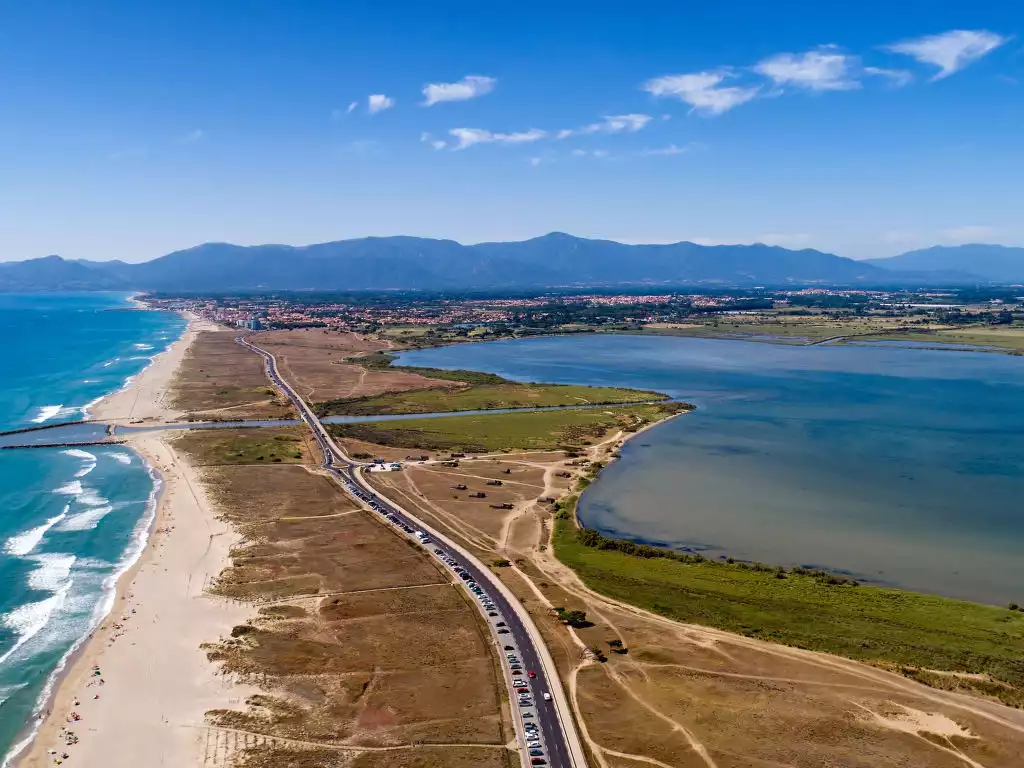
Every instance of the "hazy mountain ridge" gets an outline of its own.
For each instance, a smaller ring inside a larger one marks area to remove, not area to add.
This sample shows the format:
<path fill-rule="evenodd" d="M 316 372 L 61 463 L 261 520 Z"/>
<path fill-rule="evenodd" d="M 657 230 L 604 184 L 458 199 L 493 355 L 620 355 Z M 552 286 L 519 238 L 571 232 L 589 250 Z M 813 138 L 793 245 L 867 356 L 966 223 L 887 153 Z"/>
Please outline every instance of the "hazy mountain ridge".
<path fill-rule="evenodd" d="M 888 258 L 867 260 L 868 264 L 887 269 L 906 271 L 931 271 L 942 270 L 976 275 L 982 279 L 1002 283 L 1024 283 L 1024 247 L 983 244 L 967 244 L 958 246 L 935 246 L 908 252 Z"/>
<path fill-rule="evenodd" d="M 797 251 L 762 244 L 705 246 L 690 242 L 656 245 L 633 245 L 553 233 L 530 240 L 463 245 L 454 241 L 403 236 L 362 238 L 303 246 L 275 245 L 240 246 L 227 243 L 207 243 L 141 263 L 72 261 L 53 256 L 19 262 L 0 263 L 0 290 L 146 290 L 172 292 L 206 292 L 260 290 L 407 289 L 538 288 L 562 286 L 667 285 L 882 285 L 895 283 L 977 281 L 979 277 L 939 265 L 938 272 L 917 273 L 912 266 L 894 263 L 904 256 L 870 262 L 858 261 L 811 249 Z"/>

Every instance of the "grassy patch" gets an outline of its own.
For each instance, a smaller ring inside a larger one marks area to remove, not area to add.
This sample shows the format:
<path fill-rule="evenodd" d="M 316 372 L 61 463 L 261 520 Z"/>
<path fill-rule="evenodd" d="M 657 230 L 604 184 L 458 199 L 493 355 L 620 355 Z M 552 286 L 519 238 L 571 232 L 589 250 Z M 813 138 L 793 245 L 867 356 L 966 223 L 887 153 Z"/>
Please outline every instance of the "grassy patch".
<path fill-rule="evenodd" d="M 192 456 L 197 465 L 301 463 L 305 451 L 302 440 L 303 429 L 298 427 L 279 428 L 219 429 L 190 431 L 180 438 L 178 445 Z"/>
<path fill-rule="evenodd" d="M 585 546 L 572 519 L 556 519 L 555 551 L 560 560 L 577 572 L 591 589 L 679 621 L 706 625 L 781 643 L 904 668 L 904 675 L 917 676 L 916 669 L 944 670 L 987 675 L 1014 688 L 992 686 L 1007 693 L 999 698 L 1019 705 L 1024 696 L 1024 613 L 907 591 L 848 584 L 830 584 L 820 578 L 787 574 L 781 579 L 773 572 L 715 562 L 684 562 L 671 558 L 643 557 Z"/>
<path fill-rule="evenodd" d="M 550 407 L 578 405 L 601 405 L 660 401 L 668 398 L 662 393 L 610 387 L 594 387 L 573 385 L 525 384 L 511 382 L 477 383 L 461 389 L 435 388 L 393 393 L 372 397 L 336 400 L 318 405 L 317 409 L 323 415 L 341 415 L 406 414 L 479 410 Z M 438 378 L 432 369 L 415 369 L 419 374 Z M 472 372 L 456 371 L 460 375 L 464 373 L 478 375 Z"/>
<path fill-rule="evenodd" d="M 593 443 L 615 428 L 633 431 L 672 414 L 686 410 L 690 407 L 679 402 L 622 406 L 607 410 L 596 408 L 575 410 L 446 417 L 360 424 L 334 424 L 327 427 L 333 435 L 382 445 L 433 451 L 491 452 L 519 450 L 554 450 L 564 446 L 580 446 Z"/>
<path fill-rule="evenodd" d="M 958 344 L 970 346 L 993 347 L 1015 354 L 1024 353 L 1024 328 L 1007 326 L 993 327 L 983 326 L 958 329 L 923 330 L 918 331 L 910 330 L 899 332 L 880 334 L 857 339 L 861 341 L 909 341 L 921 344 L 932 342 L 943 344 Z"/>

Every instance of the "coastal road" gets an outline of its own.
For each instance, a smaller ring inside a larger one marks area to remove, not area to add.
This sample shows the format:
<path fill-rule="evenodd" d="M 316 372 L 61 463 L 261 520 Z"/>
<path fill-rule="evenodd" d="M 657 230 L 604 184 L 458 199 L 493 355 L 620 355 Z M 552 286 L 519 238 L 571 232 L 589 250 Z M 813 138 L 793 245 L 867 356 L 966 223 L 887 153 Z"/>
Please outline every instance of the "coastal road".
<path fill-rule="evenodd" d="M 586 768 L 586 759 L 567 699 L 552 658 L 531 618 L 511 591 L 475 557 L 458 544 L 390 500 L 371 486 L 364 477 L 365 464 L 352 459 L 338 447 L 309 406 L 279 374 L 275 356 L 240 335 L 235 341 L 264 358 L 267 376 L 291 401 L 319 444 L 324 456 L 324 468 L 336 477 L 350 494 L 407 534 L 409 529 L 425 532 L 433 540 L 424 548 L 450 571 L 453 560 L 484 590 L 496 607 L 497 619 L 490 618 L 476 600 L 492 631 L 496 633 L 495 623 L 499 620 L 506 622 L 508 634 L 494 634 L 499 646 L 512 645 L 524 669 L 535 671 L 536 679 L 527 679 L 533 704 L 519 708 L 504 650 L 499 653 L 509 693 L 510 708 L 520 742 L 523 765 L 530 765 L 531 757 L 526 749 L 524 723 L 537 723 L 546 764 L 558 768 Z M 526 719 L 522 717 L 524 710 L 533 716 Z"/>

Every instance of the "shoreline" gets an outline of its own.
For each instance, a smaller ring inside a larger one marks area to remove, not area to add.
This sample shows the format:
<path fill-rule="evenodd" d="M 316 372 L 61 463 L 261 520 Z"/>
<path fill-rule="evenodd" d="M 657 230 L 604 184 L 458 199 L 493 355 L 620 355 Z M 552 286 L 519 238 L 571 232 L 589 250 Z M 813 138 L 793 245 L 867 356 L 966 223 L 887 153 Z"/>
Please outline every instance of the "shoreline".
<path fill-rule="evenodd" d="M 155 482 L 150 507 L 133 536 L 138 543 L 127 550 L 111 592 L 97 605 L 94 629 L 78 641 L 55 668 L 32 717 L 3 764 L 23 768 L 46 768 L 63 762 L 65 753 L 81 764 L 123 767 L 153 764 L 155 754 L 165 765 L 197 765 L 207 709 L 235 704 L 256 689 L 227 680 L 208 661 L 200 644 L 224 634 L 251 614 L 251 608 L 207 595 L 206 584 L 230 564 L 229 552 L 239 538 L 227 524 L 217 519 L 202 490 L 196 470 L 173 449 L 173 436 L 156 433 L 129 436 L 126 445 L 139 459 Z M 122 388 L 94 405 L 102 418 L 124 423 L 133 420 L 167 423 L 179 415 L 163 400 L 173 377 L 194 337 L 210 323 L 188 315 L 189 323 L 183 334 Z"/>

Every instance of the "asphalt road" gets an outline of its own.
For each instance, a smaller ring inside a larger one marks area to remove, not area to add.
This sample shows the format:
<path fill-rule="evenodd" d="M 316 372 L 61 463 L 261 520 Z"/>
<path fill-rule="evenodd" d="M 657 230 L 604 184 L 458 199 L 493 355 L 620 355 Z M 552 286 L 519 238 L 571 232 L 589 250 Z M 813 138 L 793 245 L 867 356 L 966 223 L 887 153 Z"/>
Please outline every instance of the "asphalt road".
<path fill-rule="evenodd" d="M 264 357 L 268 376 L 292 401 L 304 422 L 309 426 L 325 457 L 324 467 L 339 478 L 347 491 L 387 518 L 400 529 L 409 528 L 432 534 L 432 541 L 426 547 L 431 556 L 439 559 L 450 572 L 451 567 L 443 563 L 443 557 L 455 560 L 487 594 L 496 607 L 498 618 L 488 617 L 479 600 L 471 594 L 494 633 L 500 648 L 509 645 L 513 646 L 523 668 L 523 679 L 527 680 L 531 691 L 532 706 L 523 709 L 517 705 L 517 694 L 512 688 L 504 649 L 499 653 L 509 689 L 511 714 L 518 721 L 517 728 L 524 764 L 529 764 L 531 757 L 522 741 L 524 730 L 520 724 L 534 721 L 539 727 L 544 755 L 548 765 L 558 768 L 585 768 L 581 759 L 574 761 L 555 701 L 545 701 L 542 694 L 551 690 L 548 677 L 537 648 L 537 641 L 497 585 L 498 579 L 479 562 L 457 550 L 432 529 L 373 489 L 361 475 L 364 464 L 352 460 L 335 445 L 318 419 L 308 406 L 280 376 L 272 355 L 240 336 L 236 341 Z M 510 633 L 498 635 L 495 623 L 504 620 Z M 530 680 L 525 673 L 532 670 L 537 676 Z M 533 717 L 523 719 L 523 712 L 529 712 Z"/>

